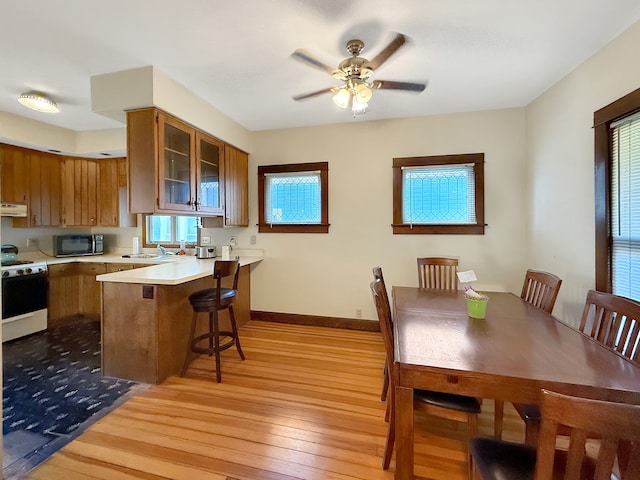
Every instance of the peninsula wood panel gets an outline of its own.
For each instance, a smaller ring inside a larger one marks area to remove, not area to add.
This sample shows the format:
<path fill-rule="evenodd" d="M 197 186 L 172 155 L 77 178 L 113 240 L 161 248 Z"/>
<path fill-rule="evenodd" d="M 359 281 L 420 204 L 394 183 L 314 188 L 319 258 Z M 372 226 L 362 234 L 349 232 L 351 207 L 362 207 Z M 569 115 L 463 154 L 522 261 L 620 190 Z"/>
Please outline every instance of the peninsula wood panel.
<path fill-rule="evenodd" d="M 149 285 L 153 298 L 143 298 L 143 285 L 126 283 L 102 282 L 102 368 L 105 375 L 154 384 L 162 383 L 169 375 L 178 373 L 181 369 L 187 353 L 188 334 L 193 312 L 188 297 L 196 291 L 215 286 L 212 276 L 178 285 Z M 240 268 L 237 299 L 234 303 L 234 311 L 238 325 L 247 323 L 250 313 L 250 264 Z M 219 316 L 221 330 L 230 330 L 228 311 L 220 311 Z M 199 314 L 198 333 L 207 326 L 207 315 Z M 231 286 L 231 278 L 226 278 L 223 284 L 226 288 Z"/>
<path fill-rule="evenodd" d="M 215 384 L 211 357 L 203 356 L 194 362 L 185 378 L 172 376 L 162 384 L 141 392 L 90 427 L 86 432 L 56 453 L 42 465 L 23 477 L 30 480 L 59 479 L 196 479 L 324 480 L 329 478 L 343 480 L 393 480 L 395 461 L 387 472 L 381 469 L 381 459 L 387 425 L 384 420 L 385 404 L 379 400 L 384 362 L 384 350 L 380 333 L 251 321 L 240 328 L 240 337 L 247 360 L 241 361 L 233 348 L 222 353 L 223 383 Z M 448 420 L 416 415 L 416 475 L 436 480 L 467 480 L 466 430 Z M 522 424 L 514 410 L 507 404 L 504 437 L 517 442 L 524 439 Z M 493 430 L 492 401 L 485 401 L 479 420 L 480 434 L 491 435 Z"/>

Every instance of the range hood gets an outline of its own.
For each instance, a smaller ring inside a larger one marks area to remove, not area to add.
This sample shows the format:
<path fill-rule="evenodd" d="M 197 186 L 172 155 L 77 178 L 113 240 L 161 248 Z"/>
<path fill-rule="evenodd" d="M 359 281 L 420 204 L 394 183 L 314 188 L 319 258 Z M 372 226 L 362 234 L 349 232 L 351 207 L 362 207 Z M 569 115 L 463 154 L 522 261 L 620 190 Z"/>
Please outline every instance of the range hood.
<path fill-rule="evenodd" d="M 27 205 L 16 204 L 2 203 L 0 206 L 0 216 L 13 217 L 27 217 Z"/>

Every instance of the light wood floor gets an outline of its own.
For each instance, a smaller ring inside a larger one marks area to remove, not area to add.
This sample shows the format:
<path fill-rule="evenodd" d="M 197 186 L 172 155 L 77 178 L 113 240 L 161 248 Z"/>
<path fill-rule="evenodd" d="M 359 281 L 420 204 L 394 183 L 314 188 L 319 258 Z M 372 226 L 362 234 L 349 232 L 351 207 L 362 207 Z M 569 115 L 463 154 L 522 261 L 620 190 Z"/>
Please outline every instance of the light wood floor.
<path fill-rule="evenodd" d="M 380 333 L 375 333 L 251 321 L 239 330 L 246 361 L 240 361 L 234 348 L 223 353 L 223 383 L 216 385 L 211 369 L 213 362 L 208 356 L 194 360 L 186 378 L 173 377 L 131 399 L 103 418 L 24 478 L 36 480 L 115 479 L 259 480 L 392 479 L 396 463 L 387 471 L 381 470 L 381 457 L 386 435 L 385 406 L 380 400 L 384 355 Z M 455 423 L 439 419 L 416 417 L 416 475 L 430 479 L 455 480 L 467 478 L 464 426 L 458 429 Z M 520 420 L 508 404 L 505 409 L 505 438 L 522 441 L 524 436 Z M 479 433 L 490 435 L 493 427 L 492 401 L 484 401 Z"/>

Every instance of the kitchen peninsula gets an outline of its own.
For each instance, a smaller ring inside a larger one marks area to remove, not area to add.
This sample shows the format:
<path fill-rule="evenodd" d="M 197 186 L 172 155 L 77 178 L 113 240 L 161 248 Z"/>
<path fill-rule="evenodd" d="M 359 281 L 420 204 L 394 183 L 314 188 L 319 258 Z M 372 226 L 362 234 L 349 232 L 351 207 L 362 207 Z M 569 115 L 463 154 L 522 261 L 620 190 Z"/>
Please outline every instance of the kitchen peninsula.
<path fill-rule="evenodd" d="M 104 375 L 128 379 L 151 384 L 159 384 L 169 376 L 179 372 L 185 359 L 192 310 L 187 297 L 196 290 L 213 287 L 212 272 L 215 259 L 198 259 L 192 256 L 169 257 L 161 263 L 148 267 L 99 275 L 95 279 L 101 283 L 102 371 Z M 234 305 L 235 316 L 239 326 L 249 320 L 250 308 L 250 268 L 262 260 L 261 250 L 250 250 L 246 256 L 240 250 L 240 268 L 237 299 Z M 222 326 L 229 320 L 225 311 L 220 317 Z"/>

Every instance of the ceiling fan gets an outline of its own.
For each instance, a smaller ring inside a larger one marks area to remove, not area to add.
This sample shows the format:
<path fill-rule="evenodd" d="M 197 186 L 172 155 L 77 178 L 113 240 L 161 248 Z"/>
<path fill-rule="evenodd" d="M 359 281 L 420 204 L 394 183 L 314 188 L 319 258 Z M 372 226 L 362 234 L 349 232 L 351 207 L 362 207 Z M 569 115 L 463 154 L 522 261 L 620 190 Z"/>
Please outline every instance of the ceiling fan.
<path fill-rule="evenodd" d="M 343 60 L 339 65 L 337 69 L 329 66 L 311 56 L 308 52 L 302 49 L 298 49 L 292 54 L 293 58 L 319 70 L 324 71 L 336 79 L 343 81 L 343 85 L 328 88 L 292 97 L 297 101 L 329 93 L 333 94 L 333 101 L 341 108 L 349 108 L 354 115 L 364 113 L 372 96 L 372 92 L 379 89 L 409 91 L 418 93 L 423 91 L 427 86 L 423 83 L 418 83 L 382 80 L 374 80 L 370 78 L 378 68 L 405 44 L 407 38 L 402 34 L 398 33 L 394 39 L 376 56 L 371 61 L 359 56 L 364 47 L 364 42 L 358 39 L 349 40 L 346 45 L 347 50 L 352 56 Z"/>

